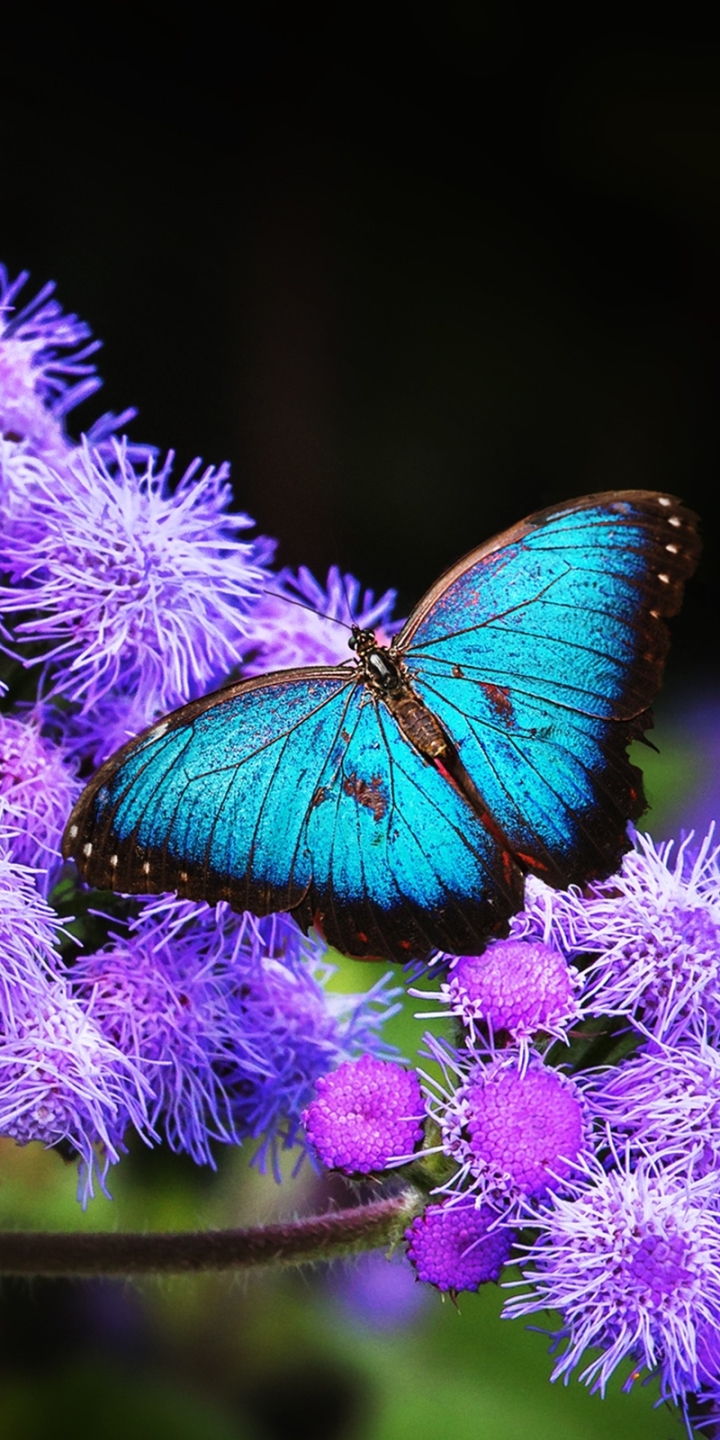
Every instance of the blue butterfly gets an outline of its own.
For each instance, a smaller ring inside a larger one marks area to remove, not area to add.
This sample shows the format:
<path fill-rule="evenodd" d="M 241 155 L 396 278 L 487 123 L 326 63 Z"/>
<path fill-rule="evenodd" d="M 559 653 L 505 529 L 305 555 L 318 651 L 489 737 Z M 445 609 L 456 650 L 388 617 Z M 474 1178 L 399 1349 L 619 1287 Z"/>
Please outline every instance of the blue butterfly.
<path fill-rule="evenodd" d="M 314 923 L 338 950 L 357 957 L 422 958 L 434 949 L 477 954 L 522 903 L 524 876 L 530 871 L 556 887 L 610 874 L 627 848 L 626 823 L 644 809 L 641 774 L 627 759 L 627 745 L 651 724 L 648 708 L 659 687 L 668 643 L 663 617 L 676 613 L 699 550 L 693 515 L 664 493 L 628 491 L 586 497 L 537 513 L 459 560 L 428 591 L 389 648 L 378 645 L 372 631 L 353 627 L 349 643 L 356 656 L 343 666 L 285 670 L 245 680 L 184 706 L 127 744 L 102 766 L 79 799 L 65 831 L 64 850 L 92 885 L 133 893 L 170 891 L 255 912 L 292 911 L 304 929 Z"/>

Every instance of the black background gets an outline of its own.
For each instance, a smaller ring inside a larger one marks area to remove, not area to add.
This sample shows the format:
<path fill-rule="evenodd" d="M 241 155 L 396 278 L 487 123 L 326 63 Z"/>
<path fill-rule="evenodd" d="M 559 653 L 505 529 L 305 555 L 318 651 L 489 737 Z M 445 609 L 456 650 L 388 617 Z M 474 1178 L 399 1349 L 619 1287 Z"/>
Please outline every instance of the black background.
<path fill-rule="evenodd" d="M 636 23 L 628 9 L 552 13 L 455 1 L 441 5 L 257 7 L 11 6 L 2 8 L 0 256 L 12 271 L 29 266 L 36 284 L 54 277 L 62 304 L 83 316 L 103 340 L 104 406 L 139 405 L 133 435 L 178 451 L 178 461 L 231 459 L 238 504 L 280 542 L 278 559 L 323 571 L 335 560 L 375 587 L 399 586 L 403 611 L 458 554 L 541 505 L 595 490 L 639 486 L 670 489 L 703 513 L 706 557 L 675 633 L 674 672 L 713 668 L 718 591 L 718 322 L 720 310 L 720 54 L 687 6 L 669 22 Z M 76 429 L 99 413 L 97 396 L 77 414 Z"/>

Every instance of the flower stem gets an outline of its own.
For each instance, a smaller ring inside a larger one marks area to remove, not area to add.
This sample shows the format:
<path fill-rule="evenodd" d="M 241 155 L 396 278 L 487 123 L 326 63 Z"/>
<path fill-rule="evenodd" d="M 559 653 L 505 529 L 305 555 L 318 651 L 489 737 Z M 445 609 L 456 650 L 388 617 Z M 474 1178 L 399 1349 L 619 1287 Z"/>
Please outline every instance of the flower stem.
<path fill-rule="evenodd" d="M 238 1270 L 270 1265 L 295 1265 L 338 1258 L 398 1243 L 411 1220 L 422 1211 L 425 1199 L 420 1192 L 410 1188 L 398 1196 L 347 1209 L 284 1223 L 246 1229 L 153 1233 L 57 1232 L 0 1232 L 0 1274 L 50 1276 L 125 1276 Z"/>

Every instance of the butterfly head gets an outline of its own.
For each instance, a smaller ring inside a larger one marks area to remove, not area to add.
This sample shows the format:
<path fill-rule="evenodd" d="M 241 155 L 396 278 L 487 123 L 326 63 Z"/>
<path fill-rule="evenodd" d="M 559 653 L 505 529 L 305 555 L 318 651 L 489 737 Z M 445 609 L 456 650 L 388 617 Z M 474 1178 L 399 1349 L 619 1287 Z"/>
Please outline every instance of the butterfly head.
<path fill-rule="evenodd" d="M 352 633 L 348 641 L 349 647 L 355 651 L 361 660 L 377 649 L 377 644 L 374 631 L 362 628 L 356 624 L 352 624 Z"/>

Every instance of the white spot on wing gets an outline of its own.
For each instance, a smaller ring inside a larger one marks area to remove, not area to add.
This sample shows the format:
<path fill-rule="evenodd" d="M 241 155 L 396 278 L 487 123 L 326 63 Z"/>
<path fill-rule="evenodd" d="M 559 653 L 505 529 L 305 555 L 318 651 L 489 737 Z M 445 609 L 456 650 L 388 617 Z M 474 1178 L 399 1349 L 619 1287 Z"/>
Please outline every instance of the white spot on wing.
<path fill-rule="evenodd" d="M 663 573 L 658 573 L 658 578 L 661 583 L 666 584 L 670 584 L 670 578 L 667 574 Z"/>
<path fill-rule="evenodd" d="M 76 838 L 78 834 L 78 826 L 74 823 L 70 828 L 69 834 L 72 839 Z"/>
<path fill-rule="evenodd" d="M 117 854 L 115 854 L 110 857 L 109 863 L 112 868 L 117 868 L 119 858 Z"/>
<path fill-rule="evenodd" d="M 151 867 L 149 861 L 144 861 L 142 868 L 144 874 L 149 874 Z"/>
<path fill-rule="evenodd" d="M 661 506 L 666 507 L 670 506 L 672 502 L 668 497 L 662 496 L 658 496 L 658 502 Z"/>
<path fill-rule="evenodd" d="M 91 842 L 87 842 L 83 847 L 83 855 L 88 858 L 92 854 L 93 846 Z"/>

